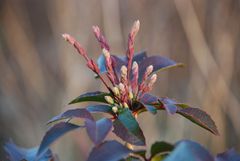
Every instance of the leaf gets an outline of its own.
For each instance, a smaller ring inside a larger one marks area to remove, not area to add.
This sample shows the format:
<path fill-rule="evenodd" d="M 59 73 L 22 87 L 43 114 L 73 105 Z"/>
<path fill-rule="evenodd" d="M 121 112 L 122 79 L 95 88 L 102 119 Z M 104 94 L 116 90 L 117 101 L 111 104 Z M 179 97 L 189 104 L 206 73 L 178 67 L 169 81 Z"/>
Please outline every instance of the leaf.
<path fill-rule="evenodd" d="M 90 153 L 90 154 L 87 161 L 117 161 L 125 157 L 130 153 L 132 152 L 132 151 L 118 142 L 116 141 L 105 141 L 105 142 L 96 147 L 94 147 Z"/>
<path fill-rule="evenodd" d="M 128 57 L 124 56 L 111 55 L 111 58 L 113 62 L 113 64 L 117 74 L 120 75 L 120 70 L 123 65 L 127 65 L 127 58 Z M 98 59 L 97 62 L 98 66 L 100 70 L 100 73 L 104 73 L 108 70 L 106 70 L 106 66 L 105 62 L 106 62 L 105 58 L 103 54 L 101 54 Z M 136 61 L 139 65 L 146 57 L 147 59 L 147 55 L 145 51 L 140 51 L 142 52 L 136 53 L 134 54 L 133 61 Z"/>
<path fill-rule="evenodd" d="M 139 156 L 144 159 L 146 158 L 146 150 L 137 150 L 133 152 L 135 155 Z"/>
<path fill-rule="evenodd" d="M 138 113 L 144 112 L 146 110 L 155 115 L 157 112 L 157 107 L 156 109 L 153 105 L 145 104 L 141 102 L 139 102 L 142 106 L 142 107 L 146 109 L 144 111 L 141 109 L 138 110 Z"/>
<path fill-rule="evenodd" d="M 203 147 L 199 144 L 195 142 L 189 140 L 186 140 L 178 142 L 173 152 L 169 155 L 168 156 L 164 161 L 214 161 L 214 160 L 210 153 Z"/>
<path fill-rule="evenodd" d="M 107 113 L 113 115 L 115 115 L 113 111 L 112 112 L 112 107 L 107 105 L 91 105 L 92 106 L 88 106 L 86 109 L 90 112 L 93 113 L 98 112 Z"/>
<path fill-rule="evenodd" d="M 105 138 L 111 129 L 112 127 L 112 121 L 110 119 L 106 118 L 103 118 L 101 119 L 96 122 L 92 120 L 87 119 L 85 122 L 86 127 L 87 131 L 88 134 L 90 138 L 94 143 L 96 145 L 100 144 Z"/>
<path fill-rule="evenodd" d="M 233 148 L 225 152 L 218 154 L 217 155 L 215 158 L 215 161 L 240 161 L 240 155 L 238 154 L 237 153 Z"/>
<path fill-rule="evenodd" d="M 100 70 L 100 73 L 105 73 L 107 71 L 105 63 L 106 63 L 106 60 L 104 55 L 102 54 L 98 57 L 97 62 L 97 64 Z"/>
<path fill-rule="evenodd" d="M 58 115 L 54 117 L 50 120 L 49 120 L 47 124 L 49 124 L 63 119 L 74 118 L 74 117 L 87 119 L 94 120 L 92 116 L 88 110 L 86 109 L 70 109 L 72 110 L 68 110 L 59 115 Z"/>
<path fill-rule="evenodd" d="M 180 108 L 177 110 L 177 114 L 178 113 L 186 118 L 200 126 L 216 135 L 219 135 L 219 133 L 215 124 L 215 123 L 207 113 L 197 108 L 194 108 L 190 107 L 188 108 Z"/>
<path fill-rule="evenodd" d="M 148 93 L 147 93 L 145 94 L 140 98 L 140 102 L 144 103 L 145 104 L 151 104 L 149 105 L 159 104 L 158 99 L 159 98 Z"/>
<path fill-rule="evenodd" d="M 38 157 L 41 157 L 44 152 L 45 154 L 45 152 L 52 143 L 62 136 L 68 132 L 76 129 L 81 127 L 83 126 L 78 126 L 70 123 L 64 122 L 60 122 L 60 123 L 53 125 L 55 126 L 50 127 L 48 131 L 46 133 L 42 140 L 39 148 L 37 154 Z"/>
<path fill-rule="evenodd" d="M 169 113 L 167 114 L 171 114 L 171 115 L 176 113 L 178 108 L 176 104 L 176 101 L 173 100 L 169 98 L 166 97 L 162 97 L 158 99 L 161 104 L 161 108 L 162 107 Z"/>
<path fill-rule="evenodd" d="M 145 145 L 145 138 L 141 129 L 139 126 L 138 122 L 136 120 L 129 109 L 125 109 L 120 113 L 119 113 L 118 117 L 113 123 L 114 128 L 113 132 L 119 137 L 130 144 L 142 146 L 140 145 Z"/>
<path fill-rule="evenodd" d="M 38 147 L 31 148 L 27 149 L 20 147 L 16 145 L 12 142 L 8 142 L 4 145 L 4 149 L 8 155 L 7 158 L 9 158 L 10 161 L 22 161 L 20 160 L 34 161 L 36 160 L 36 156 L 38 149 Z M 50 159 L 54 159 L 54 158 L 50 149 L 47 149 L 42 155 L 39 159 L 39 161 L 49 161 Z"/>
<path fill-rule="evenodd" d="M 160 56 L 150 56 L 152 57 L 148 57 L 141 62 L 139 66 L 139 82 L 141 82 L 144 74 L 146 70 L 147 67 L 151 65 L 153 65 L 154 69 L 153 67 L 153 72 L 155 72 L 161 69 L 161 70 L 166 69 L 172 67 L 183 66 L 183 64 L 179 63 L 177 63 L 174 61 L 170 59 Z"/>
<path fill-rule="evenodd" d="M 170 144 L 163 141 L 159 142 L 155 142 L 151 147 L 151 157 L 153 157 L 158 154 L 161 153 L 171 152 L 174 148 L 174 146 Z"/>
<path fill-rule="evenodd" d="M 107 96 L 111 94 L 103 92 L 97 91 L 95 92 L 89 92 L 81 95 L 70 102 L 69 104 L 79 103 L 82 102 L 91 101 L 98 102 L 107 103 L 105 99 L 104 100 L 104 96 Z"/>

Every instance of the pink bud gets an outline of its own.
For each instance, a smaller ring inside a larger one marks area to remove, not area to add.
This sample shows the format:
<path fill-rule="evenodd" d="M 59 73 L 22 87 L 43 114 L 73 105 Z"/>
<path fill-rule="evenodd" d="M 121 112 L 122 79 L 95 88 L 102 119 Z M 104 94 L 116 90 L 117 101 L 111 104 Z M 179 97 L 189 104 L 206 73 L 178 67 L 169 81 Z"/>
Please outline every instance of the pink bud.
<path fill-rule="evenodd" d="M 133 74 L 132 87 L 133 92 L 136 94 L 138 85 L 138 80 L 139 74 L 138 65 L 136 61 L 133 62 L 132 71 L 133 73 L 131 74 Z"/>
<path fill-rule="evenodd" d="M 76 41 L 73 37 L 68 34 L 64 33 L 66 34 L 62 34 L 62 37 L 71 44 L 74 45 L 75 41 Z"/>

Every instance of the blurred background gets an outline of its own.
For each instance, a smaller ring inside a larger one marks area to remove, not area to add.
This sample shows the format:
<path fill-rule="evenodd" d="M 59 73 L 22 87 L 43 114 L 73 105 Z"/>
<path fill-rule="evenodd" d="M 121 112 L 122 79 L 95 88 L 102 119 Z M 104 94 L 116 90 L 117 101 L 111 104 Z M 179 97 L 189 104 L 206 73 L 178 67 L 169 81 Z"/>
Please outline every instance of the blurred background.
<path fill-rule="evenodd" d="M 76 37 L 85 48 L 90 56 L 96 60 L 101 51 L 92 32 L 92 26 L 97 25 L 102 29 L 110 44 L 112 53 L 125 53 L 128 33 L 134 20 L 140 19 L 141 28 L 136 41 L 136 51 L 147 50 L 149 55 L 157 54 L 169 57 L 179 62 L 185 63 L 187 67 L 173 69 L 158 74 L 159 78 L 152 93 L 161 96 L 167 96 L 200 108 L 208 112 L 216 122 L 220 132 L 220 136 L 215 136 L 178 115 L 169 116 L 164 112 L 159 112 L 156 117 L 146 113 L 138 117 L 147 139 L 148 146 L 157 140 L 163 140 L 173 143 L 181 139 L 191 139 L 198 141 L 214 153 L 221 152 L 232 146 L 240 150 L 240 20 L 240 1 L 235 0 L 118 0 L 9 0 L 0 0 L 0 138 L 1 146 L 9 137 L 17 144 L 24 147 L 32 147 L 39 144 L 47 128 L 45 123 L 52 117 L 69 108 L 66 104 L 78 95 L 87 91 L 105 90 L 103 85 L 97 80 L 93 80 L 93 75 L 85 66 L 85 62 L 68 43 L 62 39 L 61 34 L 68 33 Z M 53 145 L 54 152 L 58 154 L 62 161 L 85 160 L 92 145 L 84 130 L 69 133 Z M 0 160 L 3 160 L 3 152 L 1 147 Z M 75 107 L 85 107 L 81 103 Z"/>

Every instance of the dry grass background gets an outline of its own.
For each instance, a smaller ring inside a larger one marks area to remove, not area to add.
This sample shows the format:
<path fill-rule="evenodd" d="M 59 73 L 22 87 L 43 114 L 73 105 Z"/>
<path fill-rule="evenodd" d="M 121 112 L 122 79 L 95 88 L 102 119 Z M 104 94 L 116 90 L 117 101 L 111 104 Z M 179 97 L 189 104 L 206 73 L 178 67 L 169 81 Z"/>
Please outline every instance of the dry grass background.
<path fill-rule="evenodd" d="M 91 25 L 99 25 L 103 30 L 112 47 L 112 53 L 125 53 L 127 35 L 133 21 L 137 19 L 141 20 L 141 28 L 140 33 L 137 37 L 136 50 L 146 49 L 149 54 L 160 54 L 186 64 L 185 68 L 174 69 L 167 72 L 159 73 L 159 79 L 153 93 L 162 96 L 168 96 L 196 107 L 200 107 L 209 113 L 216 122 L 221 135 L 216 137 L 179 116 L 168 116 L 163 112 L 159 112 L 156 118 L 149 114 L 141 115 L 139 119 L 146 135 L 148 146 L 156 140 L 164 140 L 172 142 L 185 138 L 198 141 L 210 149 L 214 153 L 222 151 L 233 146 L 240 149 L 240 70 L 240 2 L 235 0 L 110 0 L 0 0 L 0 143 L 11 137 L 17 144 L 27 147 L 35 146 L 39 143 L 47 128 L 45 122 L 68 107 L 66 105 L 71 99 L 86 91 L 105 90 L 99 81 L 93 79 L 93 75 L 87 69 L 84 62 L 74 49 L 61 38 L 61 34 L 66 32 L 75 36 L 87 50 L 90 56 L 96 59 L 101 51 L 91 31 Z M 53 146 L 54 151 L 59 154 L 62 161 L 84 160 L 92 146 L 84 130 L 68 134 Z"/>

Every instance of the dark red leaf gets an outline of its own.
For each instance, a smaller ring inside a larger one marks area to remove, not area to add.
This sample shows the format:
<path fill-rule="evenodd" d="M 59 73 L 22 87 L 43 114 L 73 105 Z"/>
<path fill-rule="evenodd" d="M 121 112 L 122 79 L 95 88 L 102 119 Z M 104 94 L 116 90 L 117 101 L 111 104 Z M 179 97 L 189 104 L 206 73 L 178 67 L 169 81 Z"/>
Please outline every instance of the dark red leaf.
<path fill-rule="evenodd" d="M 219 133 L 216 126 L 214 121 L 211 118 L 206 112 L 201 110 L 197 108 L 187 107 L 189 108 L 179 108 L 176 112 L 185 117 L 191 121 L 202 127 L 216 135 L 219 135 Z"/>
<path fill-rule="evenodd" d="M 112 127 L 112 121 L 110 119 L 106 118 L 103 118 L 97 121 L 97 122 L 92 120 L 88 120 L 88 118 L 85 122 L 85 126 L 86 125 L 87 132 L 90 138 L 94 143 L 96 145 L 100 144 L 105 138 L 111 129 Z"/>

